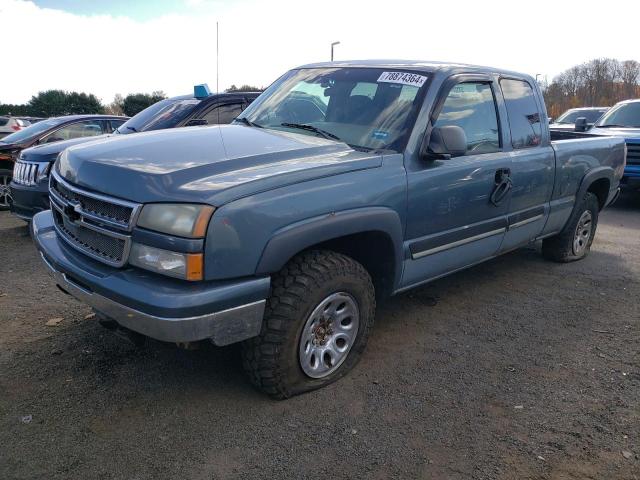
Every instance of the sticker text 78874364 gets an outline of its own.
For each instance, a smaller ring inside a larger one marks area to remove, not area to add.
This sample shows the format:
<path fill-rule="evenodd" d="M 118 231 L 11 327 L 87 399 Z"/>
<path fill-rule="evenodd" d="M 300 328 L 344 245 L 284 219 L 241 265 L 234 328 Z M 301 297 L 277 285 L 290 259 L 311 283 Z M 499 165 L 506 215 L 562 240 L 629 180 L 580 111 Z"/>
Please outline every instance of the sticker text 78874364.
<path fill-rule="evenodd" d="M 391 83 L 409 85 L 419 87 L 421 87 L 427 79 L 427 76 L 412 73 L 402 72 L 388 72 L 384 71 L 380 76 L 377 81 L 385 83 Z"/>

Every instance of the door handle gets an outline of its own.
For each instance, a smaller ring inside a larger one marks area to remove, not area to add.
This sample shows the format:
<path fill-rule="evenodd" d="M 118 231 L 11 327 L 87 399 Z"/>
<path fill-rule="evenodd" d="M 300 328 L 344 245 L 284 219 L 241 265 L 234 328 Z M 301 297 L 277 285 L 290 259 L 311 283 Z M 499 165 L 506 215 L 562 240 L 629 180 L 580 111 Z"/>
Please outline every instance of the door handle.
<path fill-rule="evenodd" d="M 510 176 L 511 172 L 509 168 L 497 170 L 495 176 L 495 185 L 490 198 L 491 203 L 496 206 L 499 206 L 507 196 L 513 185 Z"/>

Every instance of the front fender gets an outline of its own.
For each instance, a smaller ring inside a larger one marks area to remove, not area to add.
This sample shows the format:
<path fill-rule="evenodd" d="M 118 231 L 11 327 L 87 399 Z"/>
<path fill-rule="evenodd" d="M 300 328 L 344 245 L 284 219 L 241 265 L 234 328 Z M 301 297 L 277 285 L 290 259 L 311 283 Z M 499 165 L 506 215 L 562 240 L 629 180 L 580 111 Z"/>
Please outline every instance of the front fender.
<path fill-rule="evenodd" d="M 316 244 L 353 234 L 371 232 L 380 232 L 388 236 L 394 248 L 395 268 L 394 277 L 395 285 L 398 285 L 401 277 L 403 260 L 402 240 L 403 236 L 402 223 L 396 211 L 385 207 L 367 207 L 331 213 L 295 223 L 276 231 L 268 242 L 263 252 L 257 267 L 256 274 L 261 275 L 277 272 L 296 254 Z"/>

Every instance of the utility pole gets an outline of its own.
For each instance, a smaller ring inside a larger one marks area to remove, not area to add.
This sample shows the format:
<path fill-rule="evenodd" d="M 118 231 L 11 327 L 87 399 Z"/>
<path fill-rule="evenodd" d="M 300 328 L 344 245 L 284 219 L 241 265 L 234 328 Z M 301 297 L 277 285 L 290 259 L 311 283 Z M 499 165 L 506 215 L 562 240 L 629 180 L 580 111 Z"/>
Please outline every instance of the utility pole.
<path fill-rule="evenodd" d="M 340 41 L 336 41 L 336 42 L 331 43 L 331 62 L 335 61 L 334 60 L 334 46 L 340 44 Z"/>
<path fill-rule="evenodd" d="M 216 93 L 219 93 L 219 33 L 218 22 L 216 22 Z"/>

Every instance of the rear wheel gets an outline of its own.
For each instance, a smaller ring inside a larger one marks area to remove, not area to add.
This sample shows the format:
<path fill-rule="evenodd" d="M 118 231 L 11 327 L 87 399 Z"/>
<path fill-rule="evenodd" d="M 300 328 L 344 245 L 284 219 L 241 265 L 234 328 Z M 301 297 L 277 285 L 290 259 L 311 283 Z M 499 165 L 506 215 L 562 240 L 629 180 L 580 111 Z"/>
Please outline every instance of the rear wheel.
<path fill-rule="evenodd" d="M 7 169 L 0 169 L 0 211 L 9 209 L 12 199 L 9 185 L 11 181 L 12 177 L 12 171 Z"/>
<path fill-rule="evenodd" d="M 272 294 L 268 301 L 261 334 L 243 343 L 243 354 L 244 366 L 253 384 L 274 398 L 286 398 L 330 384 L 343 376 L 357 364 L 366 345 L 375 314 L 375 300 L 374 289 L 370 276 L 361 264 L 344 255 L 327 251 L 312 251 L 295 257 L 272 279 Z"/>
<path fill-rule="evenodd" d="M 598 199 L 595 194 L 588 191 L 574 209 L 563 231 L 553 237 L 548 238 L 543 241 L 542 252 L 545 257 L 551 260 L 559 262 L 568 262 L 578 260 L 584 258 L 589 252 L 595 236 L 598 221 L 599 207 Z"/>

